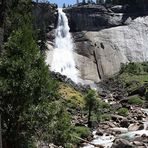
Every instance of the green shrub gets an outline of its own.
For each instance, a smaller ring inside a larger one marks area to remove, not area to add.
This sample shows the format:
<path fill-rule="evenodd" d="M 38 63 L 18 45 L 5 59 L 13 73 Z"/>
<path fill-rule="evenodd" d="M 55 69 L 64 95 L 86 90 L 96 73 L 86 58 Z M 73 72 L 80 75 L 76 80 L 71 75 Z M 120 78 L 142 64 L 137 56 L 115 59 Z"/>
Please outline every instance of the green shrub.
<path fill-rule="evenodd" d="M 100 103 L 100 107 L 103 108 L 109 109 L 110 108 L 110 104 L 109 104 L 105 102 L 101 101 Z"/>
<path fill-rule="evenodd" d="M 90 133 L 91 133 L 89 128 L 84 126 L 77 126 L 74 128 L 74 132 L 77 133 L 78 137 L 85 138 L 87 138 Z"/>
<path fill-rule="evenodd" d="M 73 143 L 78 145 L 81 141 L 81 140 L 77 138 L 87 138 L 91 133 L 90 129 L 88 127 L 82 126 L 75 126 L 73 129 L 71 137 L 72 144 Z"/>
<path fill-rule="evenodd" d="M 101 121 L 109 121 L 111 119 L 110 115 L 106 114 L 102 114 L 104 115 L 101 115 Z"/>
<path fill-rule="evenodd" d="M 136 97 L 131 97 L 128 101 L 129 104 L 136 105 L 143 105 L 144 103 L 144 101 L 138 97 L 134 96 Z"/>
<path fill-rule="evenodd" d="M 121 67 L 121 71 L 119 72 L 123 73 L 121 72 L 126 72 L 131 74 L 135 74 L 133 75 L 138 74 L 147 74 L 148 72 L 148 62 L 139 63 L 137 62 L 138 63 L 131 62 L 133 63 L 123 64 Z"/>
<path fill-rule="evenodd" d="M 118 114 L 125 117 L 128 116 L 129 111 L 128 110 L 127 108 L 121 108 L 118 110 Z"/>

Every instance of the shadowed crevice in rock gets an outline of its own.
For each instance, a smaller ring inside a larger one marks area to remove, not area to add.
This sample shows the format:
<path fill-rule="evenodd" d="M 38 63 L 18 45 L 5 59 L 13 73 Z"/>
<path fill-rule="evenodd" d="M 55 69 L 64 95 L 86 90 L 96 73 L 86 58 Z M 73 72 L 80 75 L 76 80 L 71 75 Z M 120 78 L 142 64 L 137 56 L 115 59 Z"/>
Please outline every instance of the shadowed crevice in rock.
<path fill-rule="evenodd" d="M 98 73 L 99 78 L 102 79 L 101 72 L 100 74 L 99 66 L 96 56 L 95 51 L 93 51 L 95 60 L 96 65 Z"/>

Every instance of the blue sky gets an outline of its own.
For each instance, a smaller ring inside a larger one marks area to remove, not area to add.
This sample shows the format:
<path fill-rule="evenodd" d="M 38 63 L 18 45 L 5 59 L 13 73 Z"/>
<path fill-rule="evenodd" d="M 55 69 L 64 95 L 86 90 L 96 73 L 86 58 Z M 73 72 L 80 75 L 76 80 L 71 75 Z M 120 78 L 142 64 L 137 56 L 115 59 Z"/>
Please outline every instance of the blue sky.
<path fill-rule="evenodd" d="M 76 2 L 76 0 L 47 0 L 51 3 L 55 3 L 58 4 L 59 7 L 62 7 L 65 2 L 66 5 L 71 4 L 75 4 Z"/>

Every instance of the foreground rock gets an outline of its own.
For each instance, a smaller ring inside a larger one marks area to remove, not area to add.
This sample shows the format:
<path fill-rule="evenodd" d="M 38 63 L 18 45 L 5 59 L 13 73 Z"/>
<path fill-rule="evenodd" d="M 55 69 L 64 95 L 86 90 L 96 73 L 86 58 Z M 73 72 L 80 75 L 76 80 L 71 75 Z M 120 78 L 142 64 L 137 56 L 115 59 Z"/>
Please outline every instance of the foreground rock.
<path fill-rule="evenodd" d="M 116 139 L 111 148 L 134 148 L 134 145 L 133 145 L 128 141 L 124 139 Z"/>

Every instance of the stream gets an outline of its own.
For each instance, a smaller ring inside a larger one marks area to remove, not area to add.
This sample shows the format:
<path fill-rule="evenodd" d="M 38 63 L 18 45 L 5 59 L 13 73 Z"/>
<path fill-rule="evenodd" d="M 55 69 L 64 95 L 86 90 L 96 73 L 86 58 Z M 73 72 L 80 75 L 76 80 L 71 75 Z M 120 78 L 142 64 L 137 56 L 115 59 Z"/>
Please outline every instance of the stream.
<path fill-rule="evenodd" d="M 96 132 L 96 130 L 93 132 L 94 138 L 91 142 L 92 144 L 101 145 L 105 147 L 103 148 L 110 148 L 112 146 L 113 142 L 115 139 L 116 138 L 120 138 L 129 140 L 133 140 L 134 138 L 138 136 L 138 137 L 144 135 L 148 136 L 148 129 L 147 131 L 148 125 L 148 121 L 145 120 L 144 122 L 143 120 L 144 128 L 143 130 L 133 131 L 128 131 L 128 129 L 126 128 L 124 128 L 124 132 L 123 132 L 123 128 L 118 128 L 114 128 L 115 131 L 117 129 L 119 131 L 121 129 L 122 133 L 123 134 L 121 134 L 117 136 L 116 137 L 112 135 L 106 136 L 105 132 L 103 136 L 100 136 L 96 135 L 97 130 Z M 88 144 L 87 145 L 82 148 L 95 148 L 95 146 Z M 142 111 L 148 115 L 148 109 L 141 109 Z"/>

